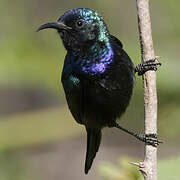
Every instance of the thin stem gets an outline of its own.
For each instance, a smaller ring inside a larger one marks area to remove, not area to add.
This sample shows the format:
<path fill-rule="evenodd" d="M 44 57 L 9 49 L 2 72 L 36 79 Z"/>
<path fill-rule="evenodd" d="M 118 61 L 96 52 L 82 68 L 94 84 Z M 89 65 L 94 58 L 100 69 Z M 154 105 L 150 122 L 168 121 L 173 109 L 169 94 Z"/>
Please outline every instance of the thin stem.
<path fill-rule="evenodd" d="M 143 76 L 144 92 L 144 96 L 145 128 L 145 134 L 157 134 L 157 103 L 156 82 L 156 75 L 155 71 L 147 71 Z M 142 61 L 146 61 L 150 59 L 154 59 L 155 57 L 152 38 L 151 25 L 149 9 L 149 0 L 136 0 L 138 16 L 138 22 L 140 41 L 141 49 Z M 157 180 L 157 148 L 149 145 L 145 144 L 145 149 L 144 166 L 143 170 L 145 175 L 145 180 Z"/>

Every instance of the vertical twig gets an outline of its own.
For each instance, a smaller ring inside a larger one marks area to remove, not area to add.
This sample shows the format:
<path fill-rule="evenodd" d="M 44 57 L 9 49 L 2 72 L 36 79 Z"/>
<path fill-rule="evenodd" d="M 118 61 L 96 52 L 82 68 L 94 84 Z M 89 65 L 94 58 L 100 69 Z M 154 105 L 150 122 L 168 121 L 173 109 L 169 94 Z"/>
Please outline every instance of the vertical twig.
<path fill-rule="evenodd" d="M 144 74 L 143 78 L 144 88 L 144 97 L 145 119 L 145 133 L 148 134 L 152 133 L 156 134 L 157 132 L 157 103 L 156 82 L 156 75 L 155 71 L 149 71 Z M 142 58 L 142 62 L 145 61 L 156 58 L 155 57 L 155 55 L 154 51 L 152 38 L 151 25 L 149 9 L 149 0 L 136 0 L 137 5 L 138 21 L 140 40 Z M 146 144 L 145 147 L 145 155 L 144 162 L 140 163 L 139 162 L 140 170 L 144 176 L 145 180 L 157 180 L 157 148 Z"/>

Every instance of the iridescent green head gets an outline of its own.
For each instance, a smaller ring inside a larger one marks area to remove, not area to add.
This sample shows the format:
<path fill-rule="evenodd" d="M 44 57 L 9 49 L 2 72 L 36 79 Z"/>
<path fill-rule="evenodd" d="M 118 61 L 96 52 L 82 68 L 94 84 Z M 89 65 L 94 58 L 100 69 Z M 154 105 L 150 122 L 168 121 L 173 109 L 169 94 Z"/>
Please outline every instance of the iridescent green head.
<path fill-rule="evenodd" d="M 40 30 L 48 28 L 52 28 L 57 29 L 58 32 L 63 41 L 64 45 L 67 50 L 72 49 L 81 50 L 85 48 L 87 49 L 89 45 L 90 46 L 98 42 L 100 44 L 107 44 L 109 41 L 109 33 L 106 25 L 103 20 L 103 19 L 96 11 L 86 8 L 79 8 L 75 9 L 72 9 L 66 12 L 61 16 L 57 22 L 44 24 L 37 30 Z"/>

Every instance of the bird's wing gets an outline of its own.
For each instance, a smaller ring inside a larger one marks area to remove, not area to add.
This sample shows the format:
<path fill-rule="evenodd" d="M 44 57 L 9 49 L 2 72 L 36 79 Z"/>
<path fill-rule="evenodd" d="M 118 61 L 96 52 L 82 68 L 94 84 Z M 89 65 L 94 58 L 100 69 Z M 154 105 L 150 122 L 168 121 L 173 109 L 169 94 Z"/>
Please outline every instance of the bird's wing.
<path fill-rule="evenodd" d="M 113 47 L 114 53 L 114 61 L 116 64 L 116 66 L 114 66 L 115 69 L 117 65 L 117 69 L 118 68 L 119 68 L 118 66 L 121 65 L 122 67 L 123 64 L 127 66 L 133 71 L 134 71 L 134 66 L 130 58 L 123 48 L 123 45 L 121 41 L 116 37 L 112 35 L 110 35 L 110 42 Z"/>
<path fill-rule="evenodd" d="M 115 43 L 117 44 L 115 45 L 117 45 L 121 48 L 123 48 L 123 44 L 122 43 L 119 39 L 112 35 L 110 35 L 111 41 Z"/>
<path fill-rule="evenodd" d="M 110 35 L 111 39 L 110 40 L 113 50 L 114 53 L 113 62 L 106 70 L 106 71 L 103 75 L 98 81 L 101 86 L 105 88 L 104 89 L 112 91 L 118 91 L 123 88 L 126 88 L 122 86 L 125 86 L 132 85 L 131 82 L 134 83 L 135 79 L 134 74 L 134 66 L 130 58 L 127 53 L 123 50 L 123 46 L 120 40 L 114 36 L 112 35 Z"/>
<path fill-rule="evenodd" d="M 78 123 L 82 124 L 83 105 L 83 89 L 82 84 L 79 78 L 74 75 L 72 71 L 72 68 L 70 62 L 70 58 L 71 58 L 67 53 L 65 60 L 62 75 L 62 79 L 61 79 L 65 93 L 66 98 L 68 105 L 69 108 L 74 118 Z"/>

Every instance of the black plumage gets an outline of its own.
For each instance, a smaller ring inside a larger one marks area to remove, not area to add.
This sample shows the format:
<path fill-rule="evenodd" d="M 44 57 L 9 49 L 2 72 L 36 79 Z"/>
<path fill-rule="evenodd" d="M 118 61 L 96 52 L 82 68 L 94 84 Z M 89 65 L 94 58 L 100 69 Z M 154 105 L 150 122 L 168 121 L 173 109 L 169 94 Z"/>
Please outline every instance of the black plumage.
<path fill-rule="evenodd" d="M 87 133 L 87 149 L 85 167 L 85 173 L 87 174 L 98 151 L 101 140 L 101 130 L 105 127 L 116 127 L 116 119 L 120 117 L 125 111 L 129 103 L 132 93 L 135 80 L 135 73 L 133 64 L 126 52 L 123 49 L 122 43 L 115 37 L 110 34 L 101 16 L 98 15 L 96 11 L 84 8 L 77 9 L 73 9 L 67 12 L 59 19 L 57 23 L 49 23 L 42 26 L 38 29 L 41 30 L 47 28 L 53 28 L 57 29 L 60 36 L 67 51 L 62 74 L 62 82 L 66 96 L 66 99 L 70 110 L 74 118 L 79 124 L 83 124 L 85 126 Z"/>

